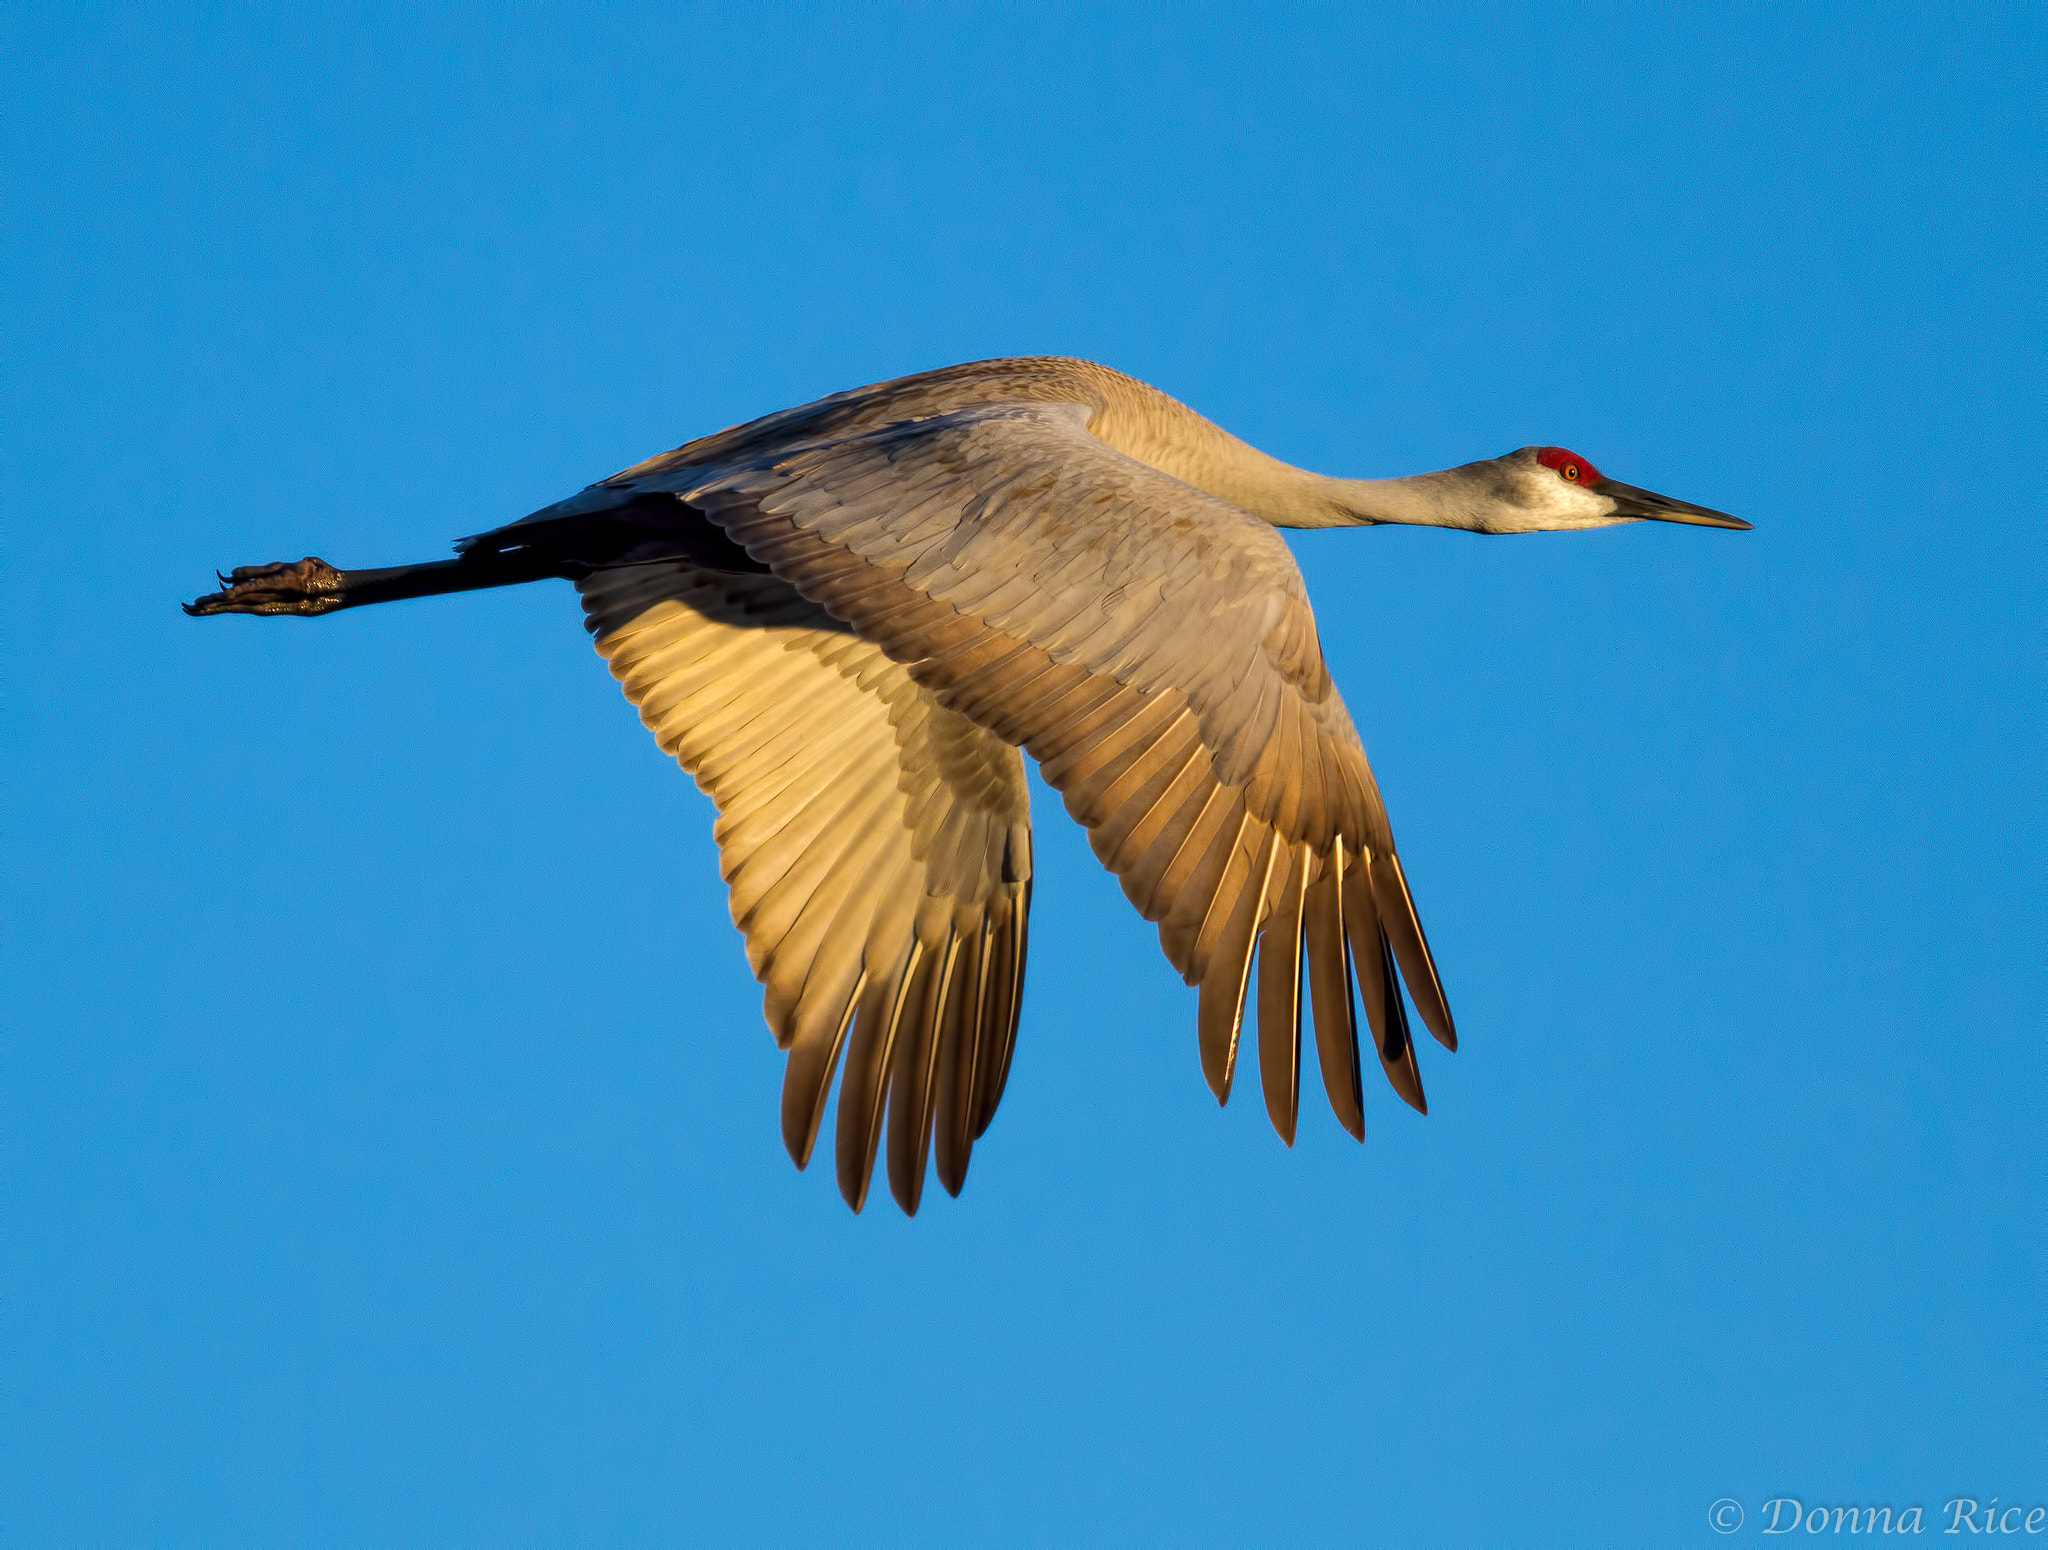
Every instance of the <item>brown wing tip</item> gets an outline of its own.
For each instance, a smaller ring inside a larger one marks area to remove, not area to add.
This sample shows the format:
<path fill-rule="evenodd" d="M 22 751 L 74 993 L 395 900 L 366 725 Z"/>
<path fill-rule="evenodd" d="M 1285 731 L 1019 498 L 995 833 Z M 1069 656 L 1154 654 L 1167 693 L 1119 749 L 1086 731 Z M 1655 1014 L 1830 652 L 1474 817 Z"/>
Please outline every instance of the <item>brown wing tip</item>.
<path fill-rule="evenodd" d="M 1389 999 L 1389 1035 L 1382 1051 L 1382 1064 L 1389 1083 L 1403 1100 L 1419 1114 L 1426 1116 L 1428 1112 L 1426 1096 L 1415 1057 L 1413 1040 L 1398 1002 L 1399 989 L 1393 989 Z"/>
<path fill-rule="evenodd" d="M 1373 879 L 1376 892 L 1384 886 L 1380 912 L 1383 929 L 1388 930 L 1391 946 L 1419 1014 L 1434 1038 L 1447 1050 L 1457 1050 L 1457 1034 L 1439 976 L 1399 856 L 1389 849 L 1384 858 L 1384 866 L 1373 862 Z"/>
<path fill-rule="evenodd" d="M 1204 1077 L 1219 1106 L 1227 1105 L 1233 1081 L 1236 1047 L 1241 1030 L 1243 979 L 1237 978 L 1235 986 L 1226 988 L 1213 979 L 1204 981 L 1200 992 L 1197 1017 L 1200 1060 Z M 1238 999 L 1231 999 L 1230 991 L 1236 989 Z"/>
<path fill-rule="evenodd" d="M 1343 1129 L 1356 1141 L 1364 1142 L 1363 1092 L 1359 1066 L 1357 992 L 1346 932 L 1343 883 L 1347 867 L 1345 846 L 1340 837 L 1332 845 L 1318 879 L 1307 891 L 1304 906 L 1304 937 L 1309 968 L 1310 997 L 1320 1073 L 1329 1107 Z"/>

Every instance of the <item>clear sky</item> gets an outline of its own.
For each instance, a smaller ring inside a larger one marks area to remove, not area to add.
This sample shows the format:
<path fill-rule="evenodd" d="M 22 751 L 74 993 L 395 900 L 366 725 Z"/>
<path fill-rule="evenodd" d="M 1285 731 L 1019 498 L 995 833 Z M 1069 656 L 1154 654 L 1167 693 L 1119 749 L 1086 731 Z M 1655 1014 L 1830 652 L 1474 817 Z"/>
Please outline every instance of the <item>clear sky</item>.
<path fill-rule="evenodd" d="M 2038 6 L 145 6 L 10 6 L 6 618 L 11 772 L 3 1519 L 19 1545 L 1290 1544 L 1709 1545 L 1711 1503 L 1834 1504 L 2048 1503 L 2039 929 L 2042 585 Z M 978 356 L 1090 356 L 1156 383 L 1277 456 L 1335 474 L 1393 475 L 1559 442 L 1623 479 L 1753 519 L 1748 535 L 1655 525 L 1507 540 L 1395 528 L 1300 537 L 1325 649 L 1373 757 L 1465 1039 L 1455 1058 L 1426 1045 L 1427 1120 L 1373 1087 L 1362 1148 L 1309 1096 L 1293 1152 L 1273 1138 L 1251 1083 L 1219 1112 L 1199 1076 L 1192 999 L 1055 801 L 1040 801 L 1032 970 L 1014 1078 L 961 1199 L 848 1214 L 825 1166 L 796 1174 L 777 1137 L 779 1067 L 715 872 L 710 808 L 636 724 L 560 582 L 296 622 L 182 617 L 216 567 L 316 554 L 355 567 L 420 559 L 694 434 L 844 387 Z"/>

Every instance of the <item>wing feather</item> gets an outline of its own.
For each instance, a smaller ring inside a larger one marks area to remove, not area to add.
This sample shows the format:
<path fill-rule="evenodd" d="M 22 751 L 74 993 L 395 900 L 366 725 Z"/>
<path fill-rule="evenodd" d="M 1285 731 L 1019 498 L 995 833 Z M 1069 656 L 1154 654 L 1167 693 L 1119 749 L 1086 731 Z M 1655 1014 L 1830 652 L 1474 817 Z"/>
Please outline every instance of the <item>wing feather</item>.
<path fill-rule="evenodd" d="M 821 1030 L 800 1030 L 791 1045 L 782 1091 L 781 1118 L 785 1147 L 800 1169 L 807 1167 L 819 1132 L 827 1096 L 860 996 L 861 984 L 856 982 L 837 1026 L 831 1028 L 829 1039 Z"/>
<path fill-rule="evenodd" d="M 992 1018 L 982 1045 L 989 1050 L 989 1059 L 977 1065 L 971 1099 L 971 1138 L 978 1139 L 990 1123 L 1006 1087 L 1013 1053 L 1028 945 L 1028 921 L 1031 885 L 1029 879 L 1009 885 L 1008 907 L 998 906 L 999 933 L 987 1005 Z"/>
<path fill-rule="evenodd" d="M 1262 1086 L 1269 1118 L 1284 1143 L 1292 1147 L 1297 1124 L 1300 1078 L 1300 1020 L 1302 976 L 1304 901 L 1312 858 L 1305 841 L 1287 849 L 1285 877 L 1275 889 L 1275 908 L 1264 925 L 1259 944 L 1258 1031 Z"/>
<path fill-rule="evenodd" d="M 1310 973 L 1311 1002 L 1318 1054 L 1325 1092 L 1338 1121 L 1356 1139 L 1363 1140 L 1364 1119 L 1350 957 L 1345 938 L 1343 882 L 1348 858 L 1343 840 L 1338 837 L 1317 879 L 1309 887 L 1304 900 L 1304 938 Z"/>
<path fill-rule="evenodd" d="M 880 1142 L 892 1060 L 907 1007 L 923 1000 L 926 961 L 922 942 L 913 940 L 907 959 L 870 990 L 857 1013 L 840 1092 L 835 1139 L 836 1175 L 843 1199 L 856 1214 L 864 1207 Z"/>
<path fill-rule="evenodd" d="M 1426 1026 L 1444 1047 L 1454 1051 L 1457 1046 L 1456 1033 L 1433 960 L 1399 858 L 1391 853 L 1368 863 L 1373 890 L 1392 951 Z"/>
<path fill-rule="evenodd" d="M 1266 911 L 1274 866 L 1279 850 L 1277 839 L 1270 831 L 1242 817 L 1231 848 L 1231 864 L 1210 903 L 1213 945 L 1207 959 L 1207 971 L 1199 983 L 1197 1015 L 1199 1051 L 1204 1075 L 1219 1104 L 1227 1103 L 1233 1079 L 1245 996 L 1259 923 Z"/>
<path fill-rule="evenodd" d="M 1402 1001 L 1393 956 L 1378 917 L 1373 888 L 1364 862 L 1348 870 L 1344 882 L 1344 923 L 1360 997 L 1385 1077 L 1398 1094 L 1421 1114 L 1428 1112 Z"/>
<path fill-rule="evenodd" d="M 941 1055 L 948 1040 L 958 995 L 961 942 L 956 932 L 940 926 L 933 934 L 943 933 L 941 943 L 928 957 L 922 997 L 911 1011 L 900 1037 L 890 1081 L 887 1170 L 892 1194 L 906 1215 L 916 1215 L 926 1170 L 934 1098 Z"/>
<path fill-rule="evenodd" d="M 1259 957 L 1262 1072 L 1274 1125 L 1291 1140 L 1298 1115 L 1301 1003 L 1305 977 L 1326 1093 L 1345 1129 L 1362 1134 L 1353 977 L 1389 1081 L 1417 1108 L 1422 1100 L 1400 987 L 1404 977 L 1425 1025 L 1451 1048 L 1456 1032 L 1363 749 L 1327 673 L 1301 577 L 1277 532 L 1254 517 L 1095 439 L 1087 402 L 917 399 L 889 420 L 869 389 L 786 418 L 786 432 L 740 427 L 618 476 L 641 492 L 668 490 L 691 522 L 708 520 L 768 571 L 743 602 L 776 630 L 835 629 L 872 649 L 845 680 L 865 687 L 893 670 L 940 711 L 1033 755 L 1199 997 L 1197 1019 L 1204 1070 L 1219 1098 L 1228 1094 L 1251 964 Z M 797 961 L 830 967 L 785 978 L 773 953 L 771 993 L 807 1054 L 807 1082 L 833 1039 L 843 1043 L 839 1157 L 849 1201 L 863 1199 L 888 1105 L 892 1190 L 914 1208 L 929 1148 L 952 1189 L 1007 1073 L 1024 932 L 1025 878 L 987 886 L 1009 842 L 973 817 L 972 784 L 904 791 L 892 811 L 912 832 L 933 889 L 967 888 L 981 914 L 953 925 L 865 925 L 894 956 L 832 953 L 851 903 L 815 855 L 851 845 L 866 796 L 820 774 L 834 726 L 804 669 L 747 660 L 721 641 L 718 672 L 687 630 L 661 625 L 628 692 L 679 722 L 670 742 L 712 741 L 761 795 L 736 799 L 726 868 Z M 803 731 L 763 724 L 762 697 L 803 708 Z M 733 692 L 732 672 L 778 686 L 773 697 Z M 820 650 L 798 641 L 783 650 L 822 665 Z"/>
<path fill-rule="evenodd" d="M 1023 921 L 1030 869 L 1028 807 L 1018 751 L 941 703 L 900 664 L 774 576 L 728 574 L 666 560 L 597 571 L 579 584 L 597 646 L 659 740 L 717 801 L 720 864 L 776 1042 L 789 1052 L 782 1097 L 783 1141 L 800 1168 L 812 1155 L 835 1074 L 841 1083 L 836 1157 L 842 1192 L 857 1211 L 864 1202 L 888 1116 L 892 1189 L 907 1211 L 916 1209 L 935 1117 L 935 1077 L 945 1061 L 966 1062 L 941 1168 L 950 1191 L 963 1181 L 972 1146 L 992 1118 L 1015 1037 L 1023 973 Z M 959 989 L 961 964 L 974 974 L 975 994 Z"/>

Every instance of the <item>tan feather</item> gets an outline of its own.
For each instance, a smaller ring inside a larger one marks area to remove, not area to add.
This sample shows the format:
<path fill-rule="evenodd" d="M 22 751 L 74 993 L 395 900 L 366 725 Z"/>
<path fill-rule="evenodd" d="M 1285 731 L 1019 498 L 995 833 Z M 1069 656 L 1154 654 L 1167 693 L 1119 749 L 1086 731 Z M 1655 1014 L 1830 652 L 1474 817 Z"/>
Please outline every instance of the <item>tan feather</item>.
<path fill-rule="evenodd" d="M 887 1171 L 893 1196 L 906 1215 L 916 1215 L 925 1174 L 940 1057 L 956 1012 L 961 942 L 948 930 L 929 956 L 921 1000 L 907 1011 L 905 1026 L 898 1040 L 889 1087 Z"/>
<path fill-rule="evenodd" d="M 1232 864 L 1211 902 L 1213 941 L 1198 994 L 1197 1023 L 1199 1049 L 1204 1076 L 1219 1105 L 1227 1103 L 1233 1079 L 1244 1002 L 1258 926 L 1264 915 L 1280 846 L 1272 832 L 1241 817 L 1239 833 L 1251 828 L 1255 851 L 1234 838 L 1230 848 Z"/>
<path fill-rule="evenodd" d="M 1336 838 L 1315 880 L 1309 885 L 1304 898 L 1304 933 L 1316 1042 L 1325 1093 L 1338 1120 L 1354 1138 L 1364 1140 L 1363 1102 L 1350 956 L 1345 939 L 1343 891 L 1347 854 L 1342 837 Z"/>
<path fill-rule="evenodd" d="M 1259 936 L 1258 1033 L 1262 1086 L 1269 1119 L 1285 1144 L 1292 1147 L 1297 1123 L 1300 1081 L 1300 1018 L 1302 979 L 1304 900 L 1310 860 L 1307 844 L 1287 848 L 1273 890 L 1275 905 Z"/>
<path fill-rule="evenodd" d="M 928 959 L 923 942 L 913 939 L 907 960 L 879 986 L 882 993 L 865 998 L 856 1018 L 841 1089 L 835 1140 L 837 1178 L 843 1198 L 857 1214 L 864 1206 L 882 1134 L 882 1120 L 898 1043 L 907 1019 L 921 1012 L 928 989 Z"/>
<path fill-rule="evenodd" d="M 826 1100 L 844 1043 L 860 1000 L 862 980 L 857 980 L 840 1020 L 828 1037 L 800 1033 L 791 1045 L 783 1082 L 781 1112 L 782 1135 L 788 1152 L 799 1170 L 806 1169 L 819 1132 Z"/>
<path fill-rule="evenodd" d="M 1385 1077 L 1397 1093 L 1420 1113 L 1428 1112 L 1404 1009 L 1393 956 L 1377 916 L 1375 897 L 1366 865 L 1351 869 L 1345 878 L 1344 921 L 1361 1000 Z"/>
<path fill-rule="evenodd" d="M 982 913 L 973 935 L 963 940 L 963 962 L 958 971 L 962 1011 L 942 1048 L 932 1125 L 935 1172 L 949 1195 L 957 1196 L 964 1184 L 974 1139 L 971 1108 L 976 1070 L 985 1058 L 982 1048 L 985 1030 L 994 1019 L 989 994 L 997 926 L 988 911 Z"/>
<path fill-rule="evenodd" d="M 1028 880 L 1011 885 L 1011 905 L 998 916 L 1001 929 L 989 999 L 997 1017 L 984 1043 L 993 1056 L 977 1068 L 972 1103 L 974 1139 L 980 1139 L 992 1121 L 1005 1089 L 1013 1058 L 1020 1017 L 1025 964 L 1028 954 L 1028 926 L 1031 885 Z"/>
<path fill-rule="evenodd" d="M 1398 857 L 1389 851 L 1382 856 L 1369 856 L 1368 865 L 1374 896 L 1379 908 L 1383 929 L 1426 1026 L 1444 1047 L 1455 1052 L 1457 1045 L 1455 1027 Z"/>

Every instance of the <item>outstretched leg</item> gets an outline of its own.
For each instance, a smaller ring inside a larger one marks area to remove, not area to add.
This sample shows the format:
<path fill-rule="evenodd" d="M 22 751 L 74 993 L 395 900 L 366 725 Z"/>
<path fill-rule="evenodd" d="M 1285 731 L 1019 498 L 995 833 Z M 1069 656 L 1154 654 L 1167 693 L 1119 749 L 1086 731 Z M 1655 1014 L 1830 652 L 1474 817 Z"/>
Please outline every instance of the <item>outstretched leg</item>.
<path fill-rule="evenodd" d="M 461 542 L 457 559 L 390 568 L 342 571 L 313 556 L 295 563 L 240 567 L 219 577 L 223 589 L 182 606 L 190 616 L 237 613 L 310 617 L 371 603 L 517 584 L 548 578 L 579 580 L 600 568 L 681 558 L 706 569 L 743 574 L 767 574 L 768 567 L 726 536 L 723 530 L 668 492 L 645 494 L 596 487 L 569 501 Z"/>
<path fill-rule="evenodd" d="M 314 556 L 297 562 L 238 567 L 219 578 L 223 589 L 182 605 L 187 615 L 200 616 L 227 613 L 311 617 L 354 606 L 454 592 L 512 585 L 553 577 L 575 579 L 588 573 L 588 567 L 525 550 L 396 567 L 343 571 Z"/>

